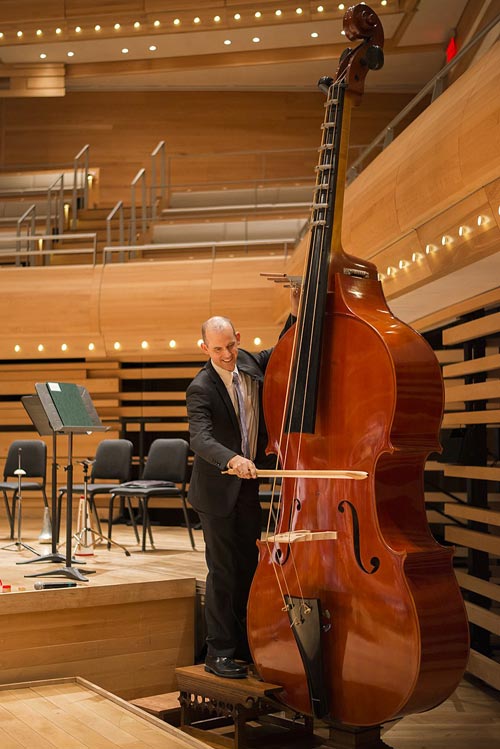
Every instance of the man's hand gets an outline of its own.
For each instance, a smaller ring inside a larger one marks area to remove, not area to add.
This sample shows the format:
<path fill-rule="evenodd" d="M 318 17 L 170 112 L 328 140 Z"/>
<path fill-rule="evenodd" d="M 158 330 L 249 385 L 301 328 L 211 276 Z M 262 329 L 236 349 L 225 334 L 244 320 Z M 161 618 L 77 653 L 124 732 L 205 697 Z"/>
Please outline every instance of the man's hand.
<path fill-rule="evenodd" d="M 227 473 L 231 475 L 235 475 L 243 479 L 257 478 L 257 473 L 255 465 L 252 461 L 240 455 L 235 455 L 228 463 L 228 468 Z"/>

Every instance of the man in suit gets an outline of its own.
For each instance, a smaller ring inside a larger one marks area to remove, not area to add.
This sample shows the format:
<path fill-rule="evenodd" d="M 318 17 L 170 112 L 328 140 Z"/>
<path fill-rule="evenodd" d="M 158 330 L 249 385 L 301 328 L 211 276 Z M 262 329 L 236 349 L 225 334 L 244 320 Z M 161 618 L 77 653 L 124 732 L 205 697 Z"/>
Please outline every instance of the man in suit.
<path fill-rule="evenodd" d="M 195 454 L 188 499 L 199 515 L 205 540 L 208 571 L 205 600 L 205 613 L 207 632 L 205 670 L 227 678 L 244 678 L 248 670 L 234 659 L 250 660 L 246 634 L 246 609 L 249 590 L 258 560 L 257 540 L 261 530 L 261 511 L 258 494 L 258 482 L 255 464 L 270 463 L 265 454 L 267 436 L 261 409 L 262 383 L 272 349 L 253 354 L 239 349 L 240 336 L 229 319 L 222 317 L 212 317 L 202 325 L 202 349 L 211 358 L 188 387 L 186 394 L 191 447 Z M 299 300 L 299 291 L 292 289 L 292 314 L 288 319 L 283 332 L 294 322 Z M 233 475 L 223 474 L 229 469 Z"/>

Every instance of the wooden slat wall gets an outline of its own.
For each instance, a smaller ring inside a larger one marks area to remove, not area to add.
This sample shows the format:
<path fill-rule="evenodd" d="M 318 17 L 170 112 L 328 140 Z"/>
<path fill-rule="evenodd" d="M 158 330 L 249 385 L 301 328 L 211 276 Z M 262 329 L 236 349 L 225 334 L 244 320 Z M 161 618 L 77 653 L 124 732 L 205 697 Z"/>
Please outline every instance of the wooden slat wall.
<path fill-rule="evenodd" d="M 497 657 L 500 632 L 500 504 L 497 488 L 500 476 L 498 449 L 500 417 L 500 287 L 418 321 L 415 326 L 428 331 L 441 329 L 444 349 L 437 351 L 445 381 L 445 413 L 442 426 L 448 430 L 462 430 L 454 433 L 463 437 L 465 448 L 460 463 L 427 463 L 427 469 L 436 472 L 429 478 L 453 494 L 452 502 L 446 501 L 442 508 L 450 520 L 444 527 L 444 539 L 456 547 L 458 561 L 457 578 L 464 594 L 472 635 L 472 647 L 468 671 L 496 688 L 500 688 L 500 664 Z"/>

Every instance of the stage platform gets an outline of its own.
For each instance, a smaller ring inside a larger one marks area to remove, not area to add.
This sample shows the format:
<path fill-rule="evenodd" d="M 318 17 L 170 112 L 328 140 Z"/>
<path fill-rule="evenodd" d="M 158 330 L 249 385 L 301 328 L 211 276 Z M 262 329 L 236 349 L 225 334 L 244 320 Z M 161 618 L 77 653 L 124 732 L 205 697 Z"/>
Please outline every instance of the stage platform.
<path fill-rule="evenodd" d="M 3 550 L 11 543 L 4 523 L 0 540 L 0 577 L 4 584 L 10 584 L 13 592 L 0 594 L 0 683 L 9 683 L 78 675 L 127 700 L 176 689 L 175 667 L 194 663 L 196 595 L 197 580 L 204 581 L 206 572 L 201 533 L 195 531 L 198 552 L 191 550 L 187 531 L 183 528 L 154 528 L 156 550 L 143 553 L 135 542 L 132 528 L 121 525 L 114 526 L 113 537 L 132 552 L 129 557 L 115 547 L 108 551 L 105 545 L 96 545 L 94 556 L 76 558 L 86 563 L 77 565 L 88 578 L 88 582 L 79 582 L 75 588 L 51 590 L 34 590 L 35 581 L 50 583 L 69 581 L 65 576 L 28 578 L 24 575 L 53 571 L 65 565 L 46 563 L 20 565 L 15 563 L 35 558 L 29 551 Z M 50 553 L 50 545 L 36 543 L 41 527 L 26 517 L 23 521 L 23 541 L 45 554 Z"/>

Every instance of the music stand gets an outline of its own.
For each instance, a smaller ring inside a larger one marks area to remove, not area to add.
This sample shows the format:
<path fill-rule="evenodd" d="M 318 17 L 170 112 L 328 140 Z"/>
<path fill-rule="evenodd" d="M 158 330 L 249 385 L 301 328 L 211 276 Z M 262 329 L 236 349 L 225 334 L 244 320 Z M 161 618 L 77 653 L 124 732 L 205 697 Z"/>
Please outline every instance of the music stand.
<path fill-rule="evenodd" d="M 52 511 L 52 528 L 51 553 L 32 559 L 21 562 L 17 562 L 17 564 L 28 564 L 42 562 L 49 562 L 60 563 L 64 561 L 65 557 L 57 552 L 57 546 L 57 459 L 56 455 L 57 451 L 57 437 L 56 433 L 51 426 L 41 403 L 39 396 L 35 394 L 21 397 L 21 401 L 31 420 L 38 432 L 40 436 L 45 436 L 52 435 L 52 493 L 51 497 Z"/>
<path fill-rule="evenodd" d="M 72 567 L 71 549 L 72 545 L 72 509 L 73 487 L 73 434 L 89 434 L 96 431 L 104 431 L 108 430 L 101 422 L 86 388 L 72 383 L 52 382 L 37 383 L 35 387 L 41 408 L 44 412 L 55 439 L 55 434 L 68 434 L 67 490 L 66 495 L 67 501 L 66 524 L 66 565 L 62 568 L 37 575 L 26 575 L 28 577 L 62 575 L 71 579 L 84 582 L 88 581 L 81 571 Z M 54 503 L 54 493 L 52 497 Z"/>

